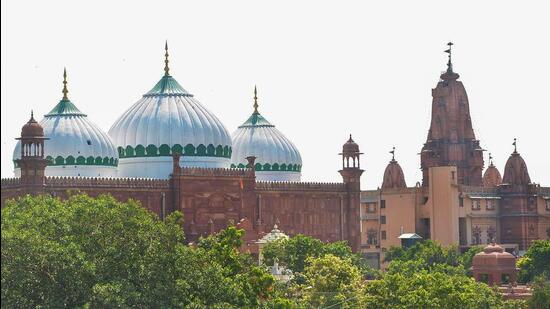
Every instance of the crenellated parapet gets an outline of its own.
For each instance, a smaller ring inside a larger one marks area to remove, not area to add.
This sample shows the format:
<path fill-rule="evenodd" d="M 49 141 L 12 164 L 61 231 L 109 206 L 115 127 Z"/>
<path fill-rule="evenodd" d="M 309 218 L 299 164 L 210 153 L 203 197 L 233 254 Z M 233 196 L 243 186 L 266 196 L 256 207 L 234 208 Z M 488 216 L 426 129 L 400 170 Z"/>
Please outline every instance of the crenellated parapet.
<path fill-rule="evenodd" d="M 20 186 L 21 184 L 20 178 L 2 178 L 1 181 L 1 187 L 2 189 L 16 187 Z"/>
<path fill-rule="evenodd" d="M 106 187 L 113 188 L 156 188 L 169 189 L 169 180 L 162 179 L 140 178 L 99 178 L 95 177 L 91 178 L 85 177 L 47 177 L 45 181 L 46 186 L 65 187 L 70 187 L 77 188 L 81 187 L 98 188 Z"/>
<path fill-rule="evenodd" d="M 249 168 L 209 168 L 187 167 L 183 167 L 179 169 L 179 172 L 174 176 L 189 176 L 212 177 L 254 177 L 254 170 Z"/>
<path fill-rule="evenodd" d="M 494 187 L 476 186 L 460 185 L 459 190 L 460 192 L 467 193 L 486 194 L 497 194 L 498 192 L 498 187 Z"/>
<path fill-rule="evenodd" d="M 310 182 L 256 182 L 256 190 L 261 191 L 313 191 L 317 192 L 336 191 L 346 191 L 346 187 L 344 183 L 332 183 Z"/>

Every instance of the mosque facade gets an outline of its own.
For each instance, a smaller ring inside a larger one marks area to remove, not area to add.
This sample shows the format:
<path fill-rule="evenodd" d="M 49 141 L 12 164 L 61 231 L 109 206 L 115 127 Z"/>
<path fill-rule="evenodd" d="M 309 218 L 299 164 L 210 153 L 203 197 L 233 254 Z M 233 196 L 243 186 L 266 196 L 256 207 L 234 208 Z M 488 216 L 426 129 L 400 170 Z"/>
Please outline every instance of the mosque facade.
<path fill-rule="evenodd" d="M 494 241 L 517 250 L 525 250 L 533 239 L 548 239 L 550 235 L 550 189 L 531 182 L 526 164 L 516 148 L 510 156 L 502 176 L 492 161 L 484 172 L 483 150 L 475 136 L 470 117 L 468 96 L 458 74 L 453 71 L 450 44 L 448 68 L 432 92 L 432 119 L 427 139 L 421 150 L 422 183 L 408 188 L 402 170 L 394 155 L 388 165 L 380 189 L 361 191 L 360 180 L 361 174 L 359 145 L 350 137 L 341 150 L 342 166 L 340 183 L 301 182 L 302 161 L 298 148 L 259 111 L 256 88 L 252 113 L 232 135 L 219 119 L 189 92 L 182 87 L 170 73 L 166 46 L 164 76 L 121 115 L 107 133 L 101 130 L 69 98 L 65 71 L 62 100 L 39 122 L 32 117 L 23 127 L 13 157 L 15 178 L 1 180 L 1 202 L 27 194 L 50 194 L 64 199 L 77 190 L 91 195 L 110 194 L 120 200 L 134 199 L 161 218 L 176 210 L 184 214 L 184 228 L 188 241 L 196 241 L 199 237 L 214 233 L 232 223 L 246 230 L 245 243 L 252 252 L 256 240 L 260 239 L 275 225 L 288 235 L 305 234 L 327 241 L 347 240 L 355 252 L 363 252 L 375 265 L 380 265 L 385 251 L 391 246 L 400 244 L 398 237 L 405 233 L 416 233 L 422 237 L 464 247 Z"/>

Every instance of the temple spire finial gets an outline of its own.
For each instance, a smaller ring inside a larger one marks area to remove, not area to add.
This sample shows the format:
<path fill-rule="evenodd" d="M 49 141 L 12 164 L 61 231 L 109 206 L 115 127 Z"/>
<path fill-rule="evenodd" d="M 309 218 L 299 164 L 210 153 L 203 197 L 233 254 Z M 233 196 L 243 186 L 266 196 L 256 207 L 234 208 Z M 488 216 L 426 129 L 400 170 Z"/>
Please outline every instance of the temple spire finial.
<path fill-rule="evenodd" d="M 165 65 L 164 69 L 165 73 L 165 76 L 170 76 L 169 73 L 169 61 L 168 56 L 169 58 L 168 48 L 167 39 L 165 42 Z"/>
<path fill-rule="evenodd" d="M 393 146 L 392 151 L 388 152 L 391 154 L 392 154 L 392 162 L 395 161 L 395 146 L 394 148 Z"/>
<path fill-rule="evenodd" d="M 67 85 L 67 77 L 66 68 L 64 68 L 63 79 L 63 91 L 62 89 L 63 96 L 63 100 L 68 100 L 68 95 L 67 97 L 68 92 Z"/>
<path fill-rule="evenodd" d="M 259 114 L 258 110 L 257 95 L 257 88 L 255 84 L 254 91 L 254 106 L 253 104 L 254 110 L 254 114 Z"/>
<path fill-rule="evenodd" d="M 448 53 L 448 60 L 447 67 L 448 65 L 447 71 L 448 73 L 452 73 L 453 72 L 452 59 L 452 45 L 455 45 L 451 42 L 449 42 L 446 44 L 450 47 L 444 52 Z"/>
<path fill-rule="evenodd" d="M 489 158 L 490 166 L 493 166 L 493 158 L 491 153 L 489 153 Z"/>
<path fill-rule="evenodd" d="M 514 146 L 514 153 L 517 153 L 517 140 L 518 139 L 514 138 L 514 141 L 512 145 Z"/>

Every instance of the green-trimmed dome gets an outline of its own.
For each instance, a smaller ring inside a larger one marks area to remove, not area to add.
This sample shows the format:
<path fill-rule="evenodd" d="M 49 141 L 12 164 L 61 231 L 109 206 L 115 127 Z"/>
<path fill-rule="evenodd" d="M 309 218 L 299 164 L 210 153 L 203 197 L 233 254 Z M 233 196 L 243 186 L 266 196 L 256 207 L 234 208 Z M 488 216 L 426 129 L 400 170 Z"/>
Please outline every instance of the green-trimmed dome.
<path fill-rule="evenodd" d="M 64 77 L 63 97 L 49 113 L 39 122 L 43 128 L 45 137 L 44 154 L 48 162 L 46 169 L 46 176 L 115 177 L 119 158 L 115 147 L 109 136 L 102 130 L 88 119 L 87 115 L 80 111 L 69 99 L 67 95 L 68 91 L 66 85 L 66 71 Z M 20 143 L 18 143 L 14 151 L 14 161 L 20 158 Z M 16 164 L 15 169 L 16 177 L 21 171 Z"/>
<path fill-rule="evenodd" d="M 287 138 L 272 124 L 259 113 L 257 109 L 257 97 L 255 88 L 254 105 L 254 113 L 233 133 L 233 152 L 231 164 L 232 167 L 240 168 L 245 167 L 247 163 L 245 158 L 249 156 L 256 156 L 255 164 L 256 176 L 258 180 L 269 181 L 300 181 L 302 162 L 300 154 L 296 146 Z"/>
<path fill-rule="evenodd" d="M 217 168 L 228 168 L 230 164 L 232 145 L 230 136 L 225 127 L 217 117 L 209 111 L 177 82 L 169 73 L 166 64 L 165 73 L 152 89 L 145 94 L 133 105 L 114 123 L 109 132 L 115 143 L 120 156 L 119 176 L 128 177 L 168 178 L 172 170 L 172 155 L 177 152 L 183 154 L 180 165 L 187 166 Z"/>

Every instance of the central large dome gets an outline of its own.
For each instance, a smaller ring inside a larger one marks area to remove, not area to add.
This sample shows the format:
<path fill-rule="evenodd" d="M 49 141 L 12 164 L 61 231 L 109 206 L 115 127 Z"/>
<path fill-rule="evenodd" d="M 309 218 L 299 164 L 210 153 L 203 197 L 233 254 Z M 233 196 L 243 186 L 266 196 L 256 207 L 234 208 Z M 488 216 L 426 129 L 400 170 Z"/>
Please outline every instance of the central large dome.
<path fill-rule="evenodd" d="M 118 176 L 125 177 L 168 178 L 172 170 L 172 153 L 177 152 L 183 154 L 180 160 L 182 166 L 221 168 L 229 167 L 232 150 L 231 138 L 226 128 L 216 116 L 209 111 L 177 82 L 168 72 L 168 60 L 166 60 L 165 74 L 156 85 L 131 107 L 114 123 L 109 132 L 118 150 L 120 160 L 119 165 Z"/>

